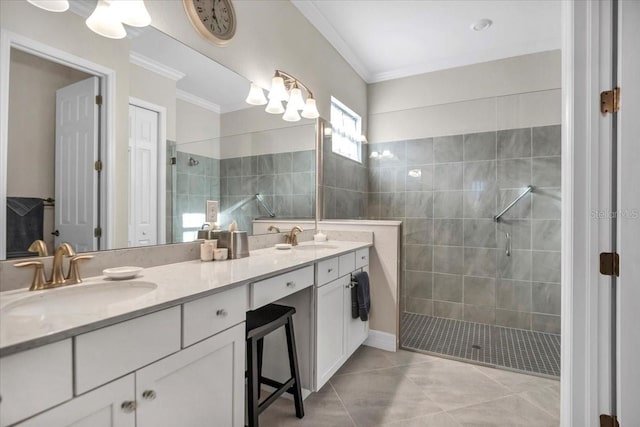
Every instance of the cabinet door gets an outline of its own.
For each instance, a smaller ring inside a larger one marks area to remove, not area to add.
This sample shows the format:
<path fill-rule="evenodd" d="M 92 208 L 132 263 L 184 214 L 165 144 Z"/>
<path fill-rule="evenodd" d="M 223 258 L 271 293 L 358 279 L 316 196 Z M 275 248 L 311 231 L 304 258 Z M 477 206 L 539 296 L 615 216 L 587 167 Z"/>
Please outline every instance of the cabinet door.
<path fill-rule="evenodd" d="M 244 425 L 244 380 L 245 358 L 245 322 L 238 325 L 144 368 L 136 372 L 136 394 L 138 402 L 136 416 L 136 427 L 215 426 L 240 427 Z"/>
<path fill-rule="evenodd" d="M 73 399 L 61 405 L 19 424 L 20 427 L 135 427 L 135 413 L 134 374 L 127 376 Z"/>
<path fill-rule="evenodd" d="M 344 314 L 345 298 L 345 289 L 349 286 L 350 276 L 345 276 L 317 289 L 317 342 L 316 353 L 317 357 L 316 370 L 316 390 L 320 389 L 339 368 L 346 359 L 345 318 Z"/>
<path fill-rule="evenodd" d="M 347 351 L 347 356 L 350 356 L 366 339 L 368 337 L 369 325 L 368 321 L 364 322 L 359 318 L 353 319 L 351 315 L 351 288 L 345 288 L 345 311 L 344 313 L 346 325 Z M 368 267 L 365 267 L 363 270 L 368 272 Z"/>

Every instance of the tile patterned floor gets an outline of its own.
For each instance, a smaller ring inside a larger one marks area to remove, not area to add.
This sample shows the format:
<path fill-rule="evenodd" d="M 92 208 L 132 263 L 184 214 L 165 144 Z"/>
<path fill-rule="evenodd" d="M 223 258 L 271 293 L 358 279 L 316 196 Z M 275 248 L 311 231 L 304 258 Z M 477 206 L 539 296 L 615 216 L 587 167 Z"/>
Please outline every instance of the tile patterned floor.
<path fill-rule="evenodd" d="M 296 419 L 292 400 L 280 398 L 260 416 L 260 427 L 370 427 L 385 426 L 404 427 L 519 426 L 542 427 L 559 425 L 559 382 L 555 380 L 480 366 L 403 350 L 393 353 L 362 346 L 321 390 L 305 399 L 305 418 Z"/>
<path fill-rule="evenodd" d="M 516 370 L 558 377 L 560 373 L 560 339 L 559 335 L 502 327 L 457 320 L 438 318 L 403 312 L 401 323 L 401 346 L 405 348 L 441 354 L 460 359 L 471 360 L 485 364 L 505 367 Z"/>

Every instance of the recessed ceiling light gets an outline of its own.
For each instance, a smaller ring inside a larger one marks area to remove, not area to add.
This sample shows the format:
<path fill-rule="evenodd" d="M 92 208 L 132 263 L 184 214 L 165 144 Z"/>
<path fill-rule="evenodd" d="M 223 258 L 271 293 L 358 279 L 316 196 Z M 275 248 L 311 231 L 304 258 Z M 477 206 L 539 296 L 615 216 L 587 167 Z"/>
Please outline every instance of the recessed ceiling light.
<path fill-rule="evenodd" d="M 478 20 L 471 24 L 470 28 L 474 31 L 482 31 L 487 29 L 493 24 L 492 20 L 485 18 L 483 19 Z"/>

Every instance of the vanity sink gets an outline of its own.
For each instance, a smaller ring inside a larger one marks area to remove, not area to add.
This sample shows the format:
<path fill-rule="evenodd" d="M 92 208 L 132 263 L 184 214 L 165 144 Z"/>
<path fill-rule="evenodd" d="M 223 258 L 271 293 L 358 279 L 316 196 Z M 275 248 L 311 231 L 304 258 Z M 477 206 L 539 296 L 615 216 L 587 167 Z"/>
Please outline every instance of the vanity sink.
<path fill-rule="evenodd" d="M 26 296 L 10 303 L 0 309 L 0 316 L 4 321 L 8 317 L 33 317 L 41 321 L 49 318 L 61 316 L 76 316 L 104 311 L 108 311 L 110 307 L 136 300 L 154 291 L 158 287 L 154 282 L 134 281 L 121 282 L 107 281 L 33 292 Z"/>

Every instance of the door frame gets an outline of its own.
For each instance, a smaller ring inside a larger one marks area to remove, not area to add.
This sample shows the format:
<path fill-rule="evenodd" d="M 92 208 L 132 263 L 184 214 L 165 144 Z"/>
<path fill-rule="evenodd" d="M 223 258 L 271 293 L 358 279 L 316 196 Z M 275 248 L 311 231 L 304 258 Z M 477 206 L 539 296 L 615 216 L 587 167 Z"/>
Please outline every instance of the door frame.
<path fill-rule="evenodd" d="M 157 163 L 158 177 L 157 198 L 158 202 L 157 233 L 158 238 L 156 244 L 166 244 L 166 176 L 167 162 L 166 149 L 167 143 L 166 136 L 167 108 L 135 97 L 129 97 L 129 105 L 131 105 L 153 111 L 158 114 L 158 150 Z M 129 211 L 132 208 L 130 200 Z"/>
<path fill-rule="evenodd" d="M 0 29 L 0 236 L 6 236 L 7 163 L 8 147 L 8 120 L 10 73 L 10 50 L 14 48 L 45 59 L 91 74 L 100 78 L 100 89 L 103 99 L 100 115 L 101 124 L 100 129 L 100 155 L 104 165 L 101 178 L 100 199 L 100 209 L 101 225 L 103 229 L 103 244 L 101 249 L 111 249 L 114 239 L 114 221 L 115 205 L 112 195 L 115 187 L 115 160 L 116 74 L 114 70 L 8 30 Z M 0 241 L 0 260 L 6 259 L 6 241 L 3 237 Z"/>

